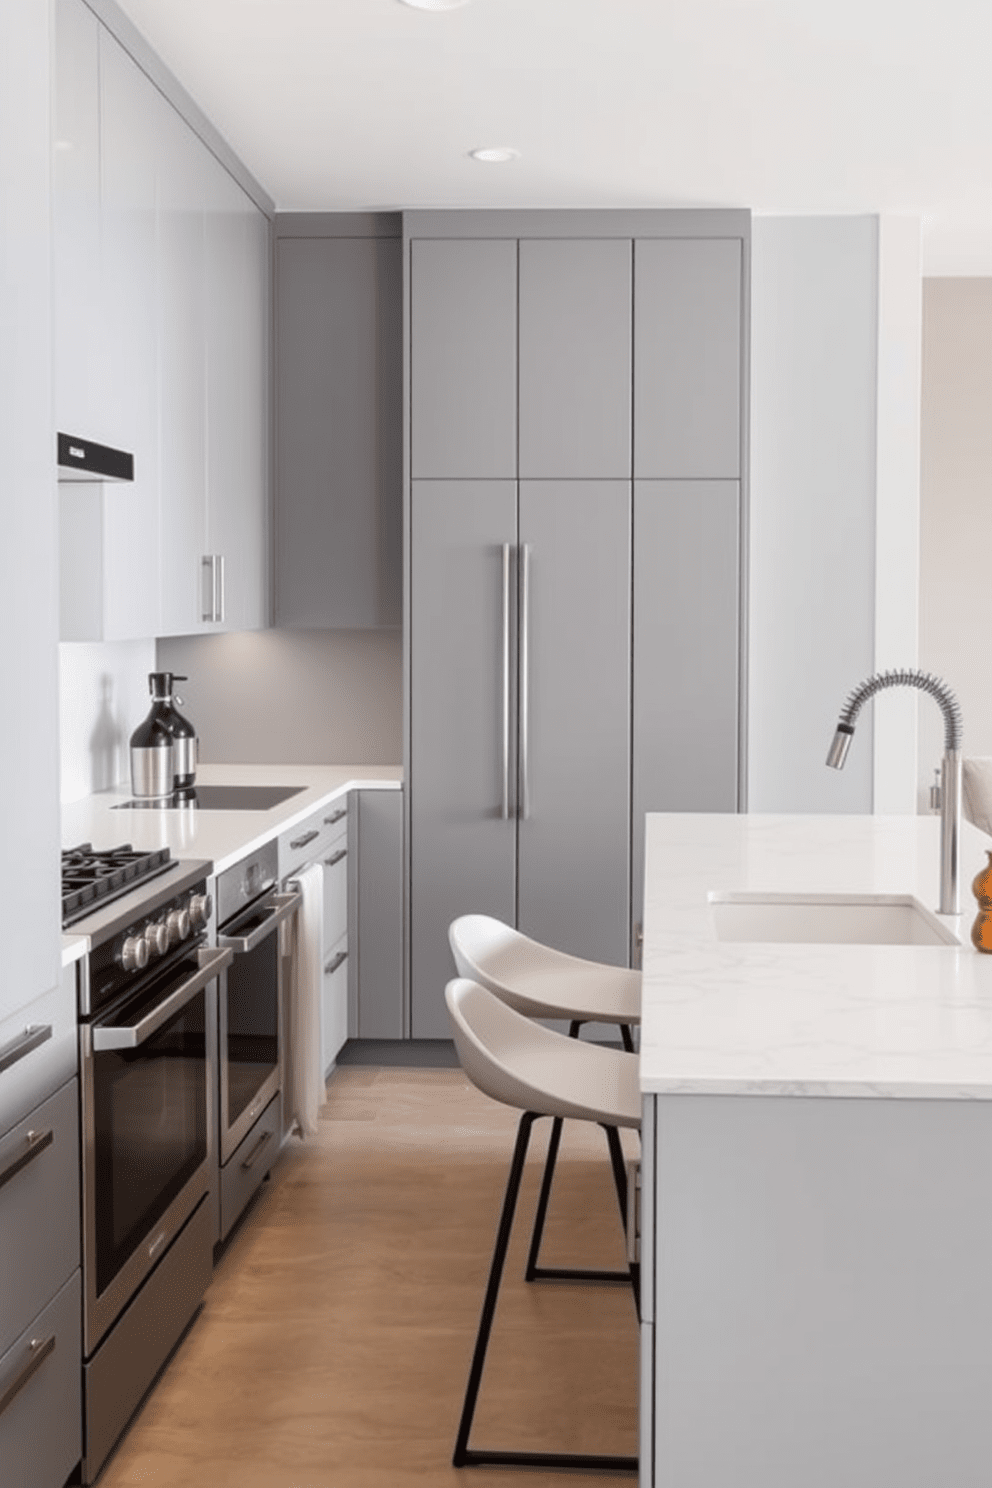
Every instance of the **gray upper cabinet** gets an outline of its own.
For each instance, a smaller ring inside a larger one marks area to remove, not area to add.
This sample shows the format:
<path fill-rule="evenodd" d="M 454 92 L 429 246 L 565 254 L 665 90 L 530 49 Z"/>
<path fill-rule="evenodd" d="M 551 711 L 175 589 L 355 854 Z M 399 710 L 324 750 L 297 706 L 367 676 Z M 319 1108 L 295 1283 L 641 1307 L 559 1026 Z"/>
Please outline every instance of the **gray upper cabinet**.
<path fill-rule="evenodd" d="M 742 244 L 739 238 L 640 239 L 635 243 L 634 338 L 634 474 L 641 478 L 739 478 L 741 466 L 742 307 Z"/>
<path fill-rule="evenodd" d="M 521 478 L 629 478 L 631 469 L 631 242 L 623 239 L 546 239 L 521 241 L 519 251 L 519 473 Z"/>
<path fill-rule="evenodd" d="M 368 629 L 398 627 L 402 620 L 402 255 L 398 216 L 389 236 L 278 236 L 276 248 L 276 623 L 282 627 Z"/>
<path fill-rule="evenodd" d="M 411 471 L 413 478 L 517 478 L 517 242 L 513 239 L 487 240 L 416 240 L 411 243 Z"/>

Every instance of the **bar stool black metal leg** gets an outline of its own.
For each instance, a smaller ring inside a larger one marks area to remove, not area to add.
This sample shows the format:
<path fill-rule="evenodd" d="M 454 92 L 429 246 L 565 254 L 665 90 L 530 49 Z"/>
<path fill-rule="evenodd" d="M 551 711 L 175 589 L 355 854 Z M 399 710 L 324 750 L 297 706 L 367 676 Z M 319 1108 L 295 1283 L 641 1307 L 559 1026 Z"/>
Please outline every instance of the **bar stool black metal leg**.
<path fill-rule="evenodd" d="M 633 1039 L 629 1025 L 624 1024 L 619 1025 L 623 1046 L 626 1051 L 631 1053 L 635 1052 L 634 1047 Z"/>
<path fill-rule="evenodd" d="M 525 1273 L 525 1281 L 577 1281 L 581 1282 L 630 1284 L 629 1272 L 585 1268 L 543 1267 L 539 1265 L 539 1255 L 563 1125 L 562 1117 L 554 1117 L 553 1121 Z M 578 1038 L 582 1020 L 572 1020 L 569 1030 L 569 1037 Z M 620 1024 L 622 1033 L 629 1039 L 629 1029 Z"/>
<path fill-rule="evenodd" d="M 453 1458 L 455 1467 L 481 1465 L 600 1470 L 637 1473 L 639 1458 L 617 1455 L 550 1453 L 473 1449 L 468 1446 L 511 1230 L 532 1126 L 538 1113 L 528 1112 L 521 1116 L 480 1321 Z"/>
<path fill-rule="evenodd" d="M 628 1202 L 628 1183 L 622 1148 L 618 1131 L 615 1127 L 603 1126 L 609 1149 L 615 1188 L 625 1237 L 627 1236 Z M 639 1264 L 630 1262 L 628 1272 L 624 1274 L 632 1289 L 638 1318 L 640 1318 L 640 1283 Z"/>
<path fill-rule="evenodd" d="M 467 1445 L 477 1400 L 513 1218 L 517 1201 L 531 1129 L 538 1115 L 525 1111 L 520 1120 L 480 1321 L 453 1458 L 453 1466 L 464 1466 L 471 1460 Z"/>

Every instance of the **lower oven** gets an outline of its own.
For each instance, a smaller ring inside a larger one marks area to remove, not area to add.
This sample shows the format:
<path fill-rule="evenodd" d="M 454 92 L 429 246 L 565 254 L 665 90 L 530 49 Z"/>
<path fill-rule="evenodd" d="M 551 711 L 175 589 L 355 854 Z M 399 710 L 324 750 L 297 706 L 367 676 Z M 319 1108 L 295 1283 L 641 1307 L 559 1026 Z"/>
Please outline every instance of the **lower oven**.
<path fill-rule="evenodd" d="M 206 922 L 210 912 L 204 877 L 89 952 L 80 1025 L 80 1083 L 82 1162 L 84 1395 L 84 1482 L 91 1482 L 201 1301 L 213 1264 L 209 1196 L 214 1179 L 217 982 L 231 961 L 231 951 L 208 947 Z"/>
<path fill-rule="evenodd" d="M 217 946 L 233 957 L 219 988 L 219 1238 L 225 1239 L 245 1204 L 273 1163 L 281 1141 L 281 1120 L 275 1103 L 281 1093 L 283 1064 L 282 1023 L 293 919 L 300 902 L 299 892 L 279 893 L 277 883 L 277 844 L 274 840 L 217 877 Z"/>

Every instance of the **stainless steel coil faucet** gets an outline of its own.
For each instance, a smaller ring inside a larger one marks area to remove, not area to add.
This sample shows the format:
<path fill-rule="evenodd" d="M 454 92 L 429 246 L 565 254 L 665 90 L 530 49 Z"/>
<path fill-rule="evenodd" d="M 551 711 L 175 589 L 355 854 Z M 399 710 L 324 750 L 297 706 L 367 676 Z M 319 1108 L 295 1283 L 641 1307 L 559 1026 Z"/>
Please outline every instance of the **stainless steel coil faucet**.
<path fill-rule="evenodd" d="M 832 768 L 841 769 L 845 762 L 859 711 L 865 702 L 881 691 L 893 687 L 910 687 L 926 692 L 936 700 L 943 714 L 945 736 L 940 789 L 941 829 L 940 899 L 939 913 L 953 915 L 960 913 L 959 885 L 962 784 L 962 720 L 960 706 L 954 693 L 942 679 L 916 669 L 897 669 L 874 674 L 863 681 L 850 693 L 842 710 L 826 762 Z"/>

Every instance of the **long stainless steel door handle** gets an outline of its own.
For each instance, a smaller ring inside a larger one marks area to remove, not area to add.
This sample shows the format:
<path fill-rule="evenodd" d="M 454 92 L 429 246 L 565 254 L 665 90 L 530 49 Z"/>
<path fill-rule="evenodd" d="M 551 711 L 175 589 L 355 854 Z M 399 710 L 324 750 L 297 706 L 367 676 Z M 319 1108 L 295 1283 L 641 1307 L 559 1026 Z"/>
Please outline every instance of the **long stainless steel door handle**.
<path fill-rule="evenodd" d="M 0 1169 L 0 1189 L 54 1142 L 54 1129 L 43 1131 L 28 1131 L 20 1146 L 20 1150 L 4 1168 Z"/>
<path fill-rule="evenodd" d="M 347 958 L 348 954 L 347 950 L 343 950 L 338 952 L 324 968 L 324 975 L 330 975 L 337 971 Z"/>
<path fill-rule="evenodd" d="M 324 860 L 324 866 L 333 866 L 343 860 L 347 855 L 347 849 L 340 849 L 333 854 L 328 858 Z"/>
<path fill-rule="evenodd" d="M 299 907 L 302 900 L 302 892 L 297 889 L 289 893 L 273 895 L 270 901 L 273 912 L 247 936 L 243 936 L 225 934 L 217 936 L 217 945 L 239 954 L 250 953 Z"/>
<path fill-rule="evenodd" d="M 225 948 L 217 950 L 201 949 L 197 952 L 199 969 L 145 1017 L 132 1026 L 96 1025 L 92 1031 L 92 1046 L 95 1053 L 139 1047 L 233 961 L 233 952 Z"/>
<path fill-rule="evenodd" d="M 520 768 L 521 792 L 520 815 L 524 820 L 528 819 L 530 811 L 529 754 L 530 647 L 530 545 L 524 544 L 520 550 L 520 704 Z"/>
<path fill-rule="evenodd" d="M 502 772 L 501 819 L 508 820 L 510 813 L 510 749 L 511 663 L 510 646 L 511 642 L 510 621 L 511 544 L 502 545 L 502 718 L 501 722 Z"/>
<path fill-rule="evenodd" d="M 53 1031 L 52 1025 L 28 1025 L 22 1034 L 0 1048 L 0 1073 L 4 1072 L 24 1057 L 35 1050 L 52 1037 Z"/>
<path fill-rule="evenodd" d="M 29 1356 L 26 1362 L 17 1372 L 6 1386 L 0 1385 L 0 1415 L 2 1415 L 20 1391 L 28 1382 L 56 1347 L 56 1334 L 44 1340 L 32 1339 L 29 1344 Z"/>
<path fill-rule="evenodd" d="M 266 1145 L 271 1139 L 272 1133 L 268 1131 L 261 1133 L 258 1139 L 252 1150 L 242 1162 L 241 1166 L 243 1170 L 247 1171 L 251 1169 L 261 1152 Z"/>

